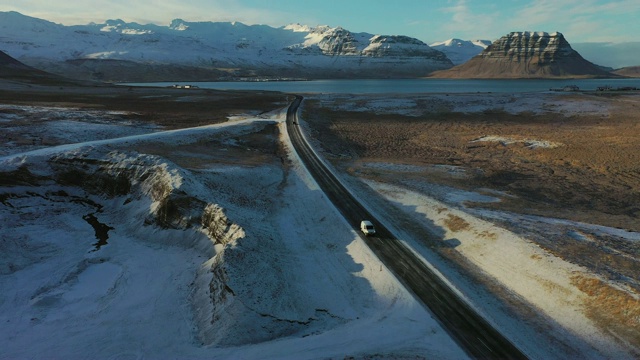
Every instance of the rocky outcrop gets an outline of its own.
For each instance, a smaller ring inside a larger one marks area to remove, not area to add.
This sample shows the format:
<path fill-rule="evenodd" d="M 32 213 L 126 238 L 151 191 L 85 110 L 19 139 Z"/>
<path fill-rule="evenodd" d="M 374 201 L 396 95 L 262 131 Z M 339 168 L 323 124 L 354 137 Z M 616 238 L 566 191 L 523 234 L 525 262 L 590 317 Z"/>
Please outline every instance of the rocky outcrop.
<path fill-rule="evenodd" d="M 358 40 L 354 37 L 352 33 L 340 27 L 331 29 L 322 34 L 322 39 L 318 43 L 318 47 L 320 48 L 323 55 L 334 56 L 341 56 L 358 55 Z"/>
<path fill-rule="evenodd" d="M 478 55 L 463 64 L 445 71 L 435 73 L 432 77 L 453 78 L 564 78 L 587 77 L 611 77 L 615 76 L 586 60 L 573 49 L 561 33 L 531 32 L 512 32 L 494 42 Z"/>

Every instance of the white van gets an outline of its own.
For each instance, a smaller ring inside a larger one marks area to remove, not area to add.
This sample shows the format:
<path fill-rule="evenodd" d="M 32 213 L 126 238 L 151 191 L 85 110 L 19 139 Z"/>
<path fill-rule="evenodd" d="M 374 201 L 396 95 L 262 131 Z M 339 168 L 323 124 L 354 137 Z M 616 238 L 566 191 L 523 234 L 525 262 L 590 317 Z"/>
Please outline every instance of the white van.
<path fill-rule="evenodd" d="M 371 221 L 366 220 L 362 220 L 360 224 L 360 228 L 364 235 L 366 235 L 366 236 L 375 234 L 376 232 L 375 228 Z"/>

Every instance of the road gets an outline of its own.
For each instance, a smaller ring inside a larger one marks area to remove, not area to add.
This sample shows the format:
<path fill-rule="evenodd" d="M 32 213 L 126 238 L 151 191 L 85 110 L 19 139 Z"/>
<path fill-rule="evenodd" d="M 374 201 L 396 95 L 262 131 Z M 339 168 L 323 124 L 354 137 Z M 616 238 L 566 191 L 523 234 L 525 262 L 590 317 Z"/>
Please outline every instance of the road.
<path fill-rule="evenodd" d="M 377 232 L 376 236 L 363 237 L 366 243 L 378 257 L 411 292 L 431 310 L 435 317 L 451 336 L 472 358 L 487 359 L 527 359 L 525 355 L 452 291 L 441 278 L 436 275 L 424 262 L 419 259 L 395 237 L 358 202 L 316 156 L 302 135 L 297 116 L 298 109 L 303 97 L 297 96 L 288 109 L 287 118 L 287 130 L 294 147 L 307 168 L 323 191 L 347 220 L 358 232 L 360 220 L 369 219 L 375 224 Z"/>

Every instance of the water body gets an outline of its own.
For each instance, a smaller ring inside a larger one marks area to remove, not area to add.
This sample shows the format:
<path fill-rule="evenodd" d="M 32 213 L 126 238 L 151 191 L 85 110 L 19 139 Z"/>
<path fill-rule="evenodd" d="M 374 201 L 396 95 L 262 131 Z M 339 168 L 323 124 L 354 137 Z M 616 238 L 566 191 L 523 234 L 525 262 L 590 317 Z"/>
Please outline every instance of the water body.
<path fill-rule="evenodd" d="M 278 91 L 288 93 L 344 93 L 363 94 L 386 93 L 487 93 L 541 92 L 548 91 L 552 88 L 561 88 L 567 85 L 576 85 L 582 90 L 594 90 L 598 87 L 609 86 L 613 88 L 628 87 L 635 87 L 640 88 L 640 78 L 630 79 L 584 79 L 540 80 L 536 79 L 492 80 L 466 79 L 388 79 L 342 80 L 281 81 L 237 82 L 168 82 L 146 83 L 128 83 L 122 85 L 135 86 L 154 86 L 193 85 L 201 88 L 223 90 L 255 90 Z"/>
<path fill-rule="evenodd" d="M 95 232 L 95 236 L 98 241 L 93 244 L 95 251 L 99 250 L 102 246 L 107 245 L 107 241 L 109 237 L 108 232 L 114 228 L 98 221 L 98 220 L 94 212 L 86 215 L 85 214 L 82 218 L 93 227 Z"/>

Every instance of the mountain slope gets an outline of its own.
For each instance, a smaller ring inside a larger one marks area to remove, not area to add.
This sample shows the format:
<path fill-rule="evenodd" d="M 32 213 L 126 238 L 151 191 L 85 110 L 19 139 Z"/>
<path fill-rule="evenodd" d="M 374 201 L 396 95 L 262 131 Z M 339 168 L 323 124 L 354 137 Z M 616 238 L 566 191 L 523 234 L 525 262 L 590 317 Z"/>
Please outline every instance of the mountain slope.
<path fill-rule="evenodd" d="M 584 77 L 611 77 L 615 76 L 586 60 L 572 48 L 561 33 L 531 32 L 513 32 L 495 41 L 481 53 L 465 63 L 448 70 L 434 73 L 432 77 L 451 78 L 561 78 Z"/>
<path fill-rule="evenodd" d="M 629 66 L 631 67 L 626 67 L 613 71 L 613 73 L 622 76 L 629 77 L 640 78 L 640 66 Z"/>
<path fill-rule="evenodd" d="M 81 59 L 123 61 L 167 67 L 194 67 L 211 71 L 211 77 L 305 77 L 309 78 L 344 77 L 411 77 L 424 76 L 433 71 L 450 68 L 454 65 L 443 53 L 433 49 L 419 40 L 403 36 L 390 36 L 351 32 L 340 27 L 291 25 L 286 27 L 275 28 L 264 25 L 246 25 L 241 23 L 203 22 L 188 22 L 181 19 L 173 20 L 169 26 L 145 25 L 110 19 L 104 23 L 75 26 L 65 26 L 11 12 L 0 12 L 0 48 L 26 64 L 65 74 L 73 72 L 71 66 L 83 66 L 86 62 L 72 62 Z M 193 78 L 201 78 L 195 70 Z M 90 69 L 84 69 L 84 73 L 91 73 Z M 157 71 L 147 74 L 151 78 Z"/>
<path fill-rule="evenodd" d="M 68 82 L 69 80 L 37 69 L 26 65 L 1 51 L 0 52 L 0 80 L 6 80 L 30 83 L 61 83 Z"/>
<path fill-rule="evenodd" d="M 640 65 L 640 41 L 634 42 L 612 43 L 606 42 L 602 43 L 578 43 L 572 44 L 572 47 L 584 57 L 595 63 L 616 69 L 627 67 Z"/>

